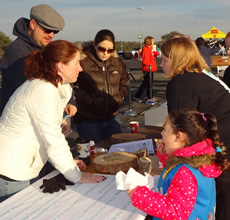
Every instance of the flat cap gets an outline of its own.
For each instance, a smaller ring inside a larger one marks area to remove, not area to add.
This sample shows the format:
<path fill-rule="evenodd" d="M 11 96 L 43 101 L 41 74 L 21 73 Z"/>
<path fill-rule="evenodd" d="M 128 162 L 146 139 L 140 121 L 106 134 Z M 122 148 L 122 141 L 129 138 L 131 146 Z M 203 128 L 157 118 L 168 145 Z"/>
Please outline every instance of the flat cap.
<path fill-rule="evenodd" d="M 41 5 L 34 6 L 31 8 L 30 13 L 30 18 L 35 20 L 38 24 L 47 29 L 54 30 L 62 30 L 65 24 L 64 20 L 60 14 L 54 9 L 48 5 L 44 4 L 39 4 Z"/>

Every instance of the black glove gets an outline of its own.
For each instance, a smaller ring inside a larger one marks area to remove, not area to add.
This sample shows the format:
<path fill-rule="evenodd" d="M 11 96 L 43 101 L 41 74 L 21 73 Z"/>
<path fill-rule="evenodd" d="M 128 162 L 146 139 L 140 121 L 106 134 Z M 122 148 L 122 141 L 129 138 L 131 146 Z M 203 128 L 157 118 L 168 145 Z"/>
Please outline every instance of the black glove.
<path fill-rule="evenodd" d="M 44 178 L 43 183 L 40 187 L 40 189 L 43 189 L 43 192 L 45 193 L 49 192 L 48 193 L 58 192 L 61 188 L 61 190 L 65 190 L 66 188 L 65 184 L 66 185 L 73 185 L 75 184 L 71 182 L 66 179 L 63 174 L 57 174 L 59 175 L 52 177 L 54 178 L 49 179 L 45 179 Z"/>

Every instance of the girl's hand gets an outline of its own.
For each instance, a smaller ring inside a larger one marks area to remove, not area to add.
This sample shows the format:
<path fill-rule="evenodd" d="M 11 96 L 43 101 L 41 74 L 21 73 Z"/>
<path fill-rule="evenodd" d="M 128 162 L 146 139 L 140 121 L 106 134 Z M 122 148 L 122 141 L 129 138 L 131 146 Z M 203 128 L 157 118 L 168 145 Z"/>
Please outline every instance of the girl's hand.
<path fill-rule="evenodd" d="M 130 198 L 131 195 L 133 190 L 128 189 L 127 192 Z"/>
<path fill-rule="evenodd" d="M 75 160 L 76 163 L 78 167 L 82 169 L 86 169 L 86 167 L 85 163 L 81 160 Z"/>
<path fill-rule="evenodd" d="M 132 193 L 133 193 L 139 188 L 141 187 L 139 186 L 137 186 L 133 189 L 127 189 L 127 192 L 130 198 L 131 198 Z"/>
<path fill-rule="evenodd" d="M 156 143 L 157 146 L 157 150 L 159 154 L 165 154 L 166 153 L 165 149 L 165 145 L 162 139 L 154 139 Z"/>

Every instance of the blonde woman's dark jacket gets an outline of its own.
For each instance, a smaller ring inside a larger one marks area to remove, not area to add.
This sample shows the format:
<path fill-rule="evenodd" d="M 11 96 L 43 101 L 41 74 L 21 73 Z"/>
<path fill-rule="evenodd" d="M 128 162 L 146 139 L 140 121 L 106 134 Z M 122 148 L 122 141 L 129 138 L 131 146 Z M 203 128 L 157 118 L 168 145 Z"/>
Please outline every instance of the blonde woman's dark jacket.
<path fill-rule="evenodd" d="M 83 72 L 80 73 L 76 84 L 74 90 L 76 100 L 76 104 L 78 111 L 75 117 L 75 121 L 101 121 L 106 120 L 115 116 L 118 114 L 118 110 L 124 99 L 127 93 L 128 89 L 128 71 L 126 65 L 121 61 L 116 52 L 106 61 L 101 61 L 97 56 L 95 50 L 93 46 L 89 46 L 84 52 L 84 57 L 80 62 L 83 69 Z"/>

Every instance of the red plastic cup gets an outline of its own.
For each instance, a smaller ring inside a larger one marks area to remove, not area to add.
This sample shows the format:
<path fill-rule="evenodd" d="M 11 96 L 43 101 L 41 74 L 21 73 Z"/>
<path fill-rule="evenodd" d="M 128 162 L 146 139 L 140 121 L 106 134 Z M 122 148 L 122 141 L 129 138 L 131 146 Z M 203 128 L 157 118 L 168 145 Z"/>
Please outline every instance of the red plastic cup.
<path fill-rule="evenodd" d="M 94 152 L 95 142 L 91 140 L 90 143 L 90 158 L 93 159 L 94 157 Z"/>
<path fill-rule="evenodd" d="M 130 124 L 131 133 L 138 133 L 139 122 L 137 121 L 131 121 Z"/>

